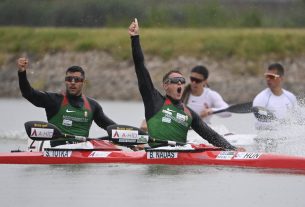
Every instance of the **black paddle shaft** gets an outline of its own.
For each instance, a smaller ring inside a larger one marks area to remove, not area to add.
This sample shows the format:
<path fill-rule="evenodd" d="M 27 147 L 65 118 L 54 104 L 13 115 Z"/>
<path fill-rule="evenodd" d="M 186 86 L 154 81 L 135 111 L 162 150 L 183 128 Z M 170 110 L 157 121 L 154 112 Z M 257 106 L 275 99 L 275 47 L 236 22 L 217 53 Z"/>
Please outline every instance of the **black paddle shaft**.
<path fill-rule="evenodd" d="M 246 102 L 248 103 L 244 103 L 232 105 L 225 109 L 217 110 L 219 111 L 214 111 L 213 114 L 215 114 L 223 112 L 241 113 L 251 113 L 252 111 L 252 104 L 254 103 L 250 102 Z"/>

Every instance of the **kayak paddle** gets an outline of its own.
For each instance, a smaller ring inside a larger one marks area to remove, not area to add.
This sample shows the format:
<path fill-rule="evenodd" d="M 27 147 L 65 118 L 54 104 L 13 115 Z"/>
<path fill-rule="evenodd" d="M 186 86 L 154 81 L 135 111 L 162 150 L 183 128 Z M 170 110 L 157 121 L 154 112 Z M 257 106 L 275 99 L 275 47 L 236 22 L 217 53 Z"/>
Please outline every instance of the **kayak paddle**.
<path fill-rule="evenodd" d="M 252 102 L 246 102 L 248 103 L 244 103 L 232 105 L 227 108 L 219 110 L 213 112 L 212 114 L 215 114 L 223 112 L 241 113 L 251 113 L 252 111 Z"/>
<path fill-rule="evenodd" d="M 39 121 L 30 121 L 25 123 L 25 127 L 27 135 L 33 140 L 41 141 L 52 140 L 57 140 L 61 139 L 79 141 L 84 142 L 82 141 L 97 140 L 110 140 L 115 143 L 126 146 L 151 143 L 149 142 L 159 143 L 172 146 L 181 145 L 186 145 L 183 143 L 173 141 L 161 140 L 155 139 L 151 137 L 145 132 L 138 128 L 126 125 L 112 125 L 107 127 L 107 131 L 108 135 L 107 137 L 95 138 L 88 138 L 86 137 L 67 134 L 62 133 L 56 126 L 50 123 Z"/>
<path fill-rule="evenodd" d="M 270 111 L 263 107 L 257 106 L 256 106 L 252 108 L 252 110 L 256 118 L 260 121 L 264 122 L 268 122 L 276 119 L 275 115 Z"/>
<path fill-rule="evenodd" d="M 71 135 L 62 133 L 56 126 L 50 123 L 41 121 L 29 121 L 24 124 L 25 126 L 26 132 L 29 137 L 33 140 L 39 141 L 43 141 L 57 139 L 71 139 L 79 141 L 86 141 L 87 139 L 86 137 L 78 136 Z"/>

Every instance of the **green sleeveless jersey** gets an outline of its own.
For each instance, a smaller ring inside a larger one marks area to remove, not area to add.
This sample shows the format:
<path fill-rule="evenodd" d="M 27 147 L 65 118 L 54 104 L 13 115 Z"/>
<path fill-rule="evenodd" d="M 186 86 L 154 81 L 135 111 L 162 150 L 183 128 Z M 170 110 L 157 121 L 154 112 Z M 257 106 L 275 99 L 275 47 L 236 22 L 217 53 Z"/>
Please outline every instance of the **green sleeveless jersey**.
<path fill-rule="evenodd" d="M 90 105 L 87 99 L 84 95 L 82 97 L 84 101 L 84 106 L 80 108 L 74 107 L 70 104 L 66 95 L 65 94 L 62 102 L 61 107 L 57 114 L 52 117 L 49 121 L 51 123 L 58 127 L 63 133 L 75 135 L 88 137 L 90 128 L 93 120 L 93 113 L 92 113 Z"/>
<path fill-rule="evenodd" d="M 158 113 L 157 113 L 151 118 L 147 121 L 149 135 L 154 138 L 162 140 L 168 140 L 181 142 L 185 143 L 188 131 L 192 122 L 192 118 L 189 111 L 185 106 L 183 110 L 174 106 L 169 99 L 166 99 L 165 103 Z"/>

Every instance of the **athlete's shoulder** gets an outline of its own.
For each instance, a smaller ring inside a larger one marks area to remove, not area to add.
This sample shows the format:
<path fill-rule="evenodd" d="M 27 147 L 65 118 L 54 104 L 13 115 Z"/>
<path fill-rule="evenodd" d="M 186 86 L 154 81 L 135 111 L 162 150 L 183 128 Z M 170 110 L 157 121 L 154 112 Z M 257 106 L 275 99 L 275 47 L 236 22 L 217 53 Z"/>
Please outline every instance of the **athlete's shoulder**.
<path fill-rule="evenodd" d="M 88 101 L 90 104 L 90 105 L 94 104 L 92 105 L 99 105 L 98 101 L 95 99 L 91 97 L 85 96 L 85 97 Z"/>
<path fill-rule="evenodd" d="M 46 95 L 53 99 L 60 100 L 58 99 L 63 99 L 64 95 L 63 93 L 51 92 L 46 91 L 42 91 L 40 92 Z"/>
<path fill-rule="evenodd" d="M 292 92 L 291 92 L 287 90 L 283 89 L 283 92 L 287 95 L 291 97 L 297 98 L 296 97 Z"/>
<path fill-rule="evenodd" d="M 264 106 L 266 102 L 267 102 L 269 97 L 270 97 L 272 93 L 270 89 L 268 88 L 266 88 L 256 95 L 253 101 L 253 106 Z"/>
<path fill-rule="evenodd" d="M 283 92 L 288 98 L 292 103 L 296 103 L 297 101 L 297 99 L 295 95 L 291 92 L 284 89 L 283 88 Z"/>
<path fill-rule="evenodd" d="M 96 99 L 89 97 L 85 96 L 85 97 L 88 101 L 88 103 L 89 103 L 92 110 L 94 111 L 96 109 L 102 109 L 101 105 L 99 103 Z"/>
<path fill-rule="evenodd" d="M 271 90 L 269 88 L 265 88 L 265 89 L 258 93 L 255 98 L 264 97 L 268 96 L 272 94 Z"/>

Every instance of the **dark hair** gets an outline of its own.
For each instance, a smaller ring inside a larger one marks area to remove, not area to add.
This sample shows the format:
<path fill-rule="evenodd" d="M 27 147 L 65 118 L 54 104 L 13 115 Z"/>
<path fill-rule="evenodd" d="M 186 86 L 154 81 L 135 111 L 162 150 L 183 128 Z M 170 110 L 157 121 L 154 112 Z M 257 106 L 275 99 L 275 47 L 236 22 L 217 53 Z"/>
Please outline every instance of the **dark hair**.
<path fill-rule="evenodd" d="M 183 74 L 179 71 L 177 70 L 172 70 L 168 72 L 163 76 L 163 84 L 165 82 L 172 73 L 177 73 L 181 75 Z"/>
<path fill-rule="evenodd" d="M 200 74 L 205 78 L 203 79 L 208 79 L 209 73 L 208 69 L 204 66 L 203 65 L 200 65 L 196 66 L 190 71 L 193 72 Z"/>
<path fill-rule="evenodd" d="M 270 64 L 268 67 L 268 70 L 274 70 L 275 69 L 277 71 L 278 75 L 283 76 L 284 76 L 284 67 L 279 63 L 272 63 L 274 64 Z"/>
<path fill-rule="evenodd" d="M 85 73 L 82 67 L 78 66 L 73 66 L 69 67 L 66 71 L 66 75 L 68 72 L 72 72 L 72 73 L 76 72 L 80 72 L 83 78 L 84 77 L 85 79 Z"/>

